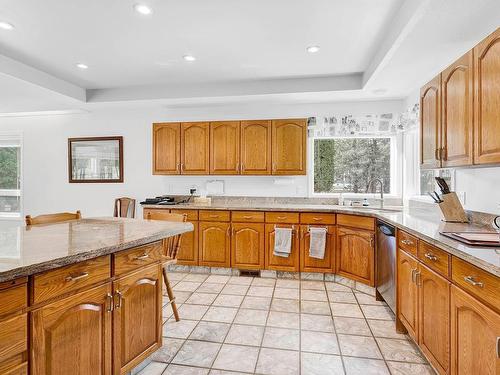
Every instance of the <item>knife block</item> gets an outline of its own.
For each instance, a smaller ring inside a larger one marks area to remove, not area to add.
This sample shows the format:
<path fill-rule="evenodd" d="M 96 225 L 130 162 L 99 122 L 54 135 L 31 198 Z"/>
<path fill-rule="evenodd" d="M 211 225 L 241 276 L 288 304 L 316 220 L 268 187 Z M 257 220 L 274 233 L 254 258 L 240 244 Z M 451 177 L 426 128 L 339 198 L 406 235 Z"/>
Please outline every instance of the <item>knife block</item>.
<path fill-rule="evenodd" d="M 451 193 L 441 195 L 442 202 L 438 204 L 441 210 L 444 217 L 444 221 L 449 222 L 457 222 L 464 223 L 468 222 L 468 218 L 458 197 L 455 192 L 449 192 Z"/>

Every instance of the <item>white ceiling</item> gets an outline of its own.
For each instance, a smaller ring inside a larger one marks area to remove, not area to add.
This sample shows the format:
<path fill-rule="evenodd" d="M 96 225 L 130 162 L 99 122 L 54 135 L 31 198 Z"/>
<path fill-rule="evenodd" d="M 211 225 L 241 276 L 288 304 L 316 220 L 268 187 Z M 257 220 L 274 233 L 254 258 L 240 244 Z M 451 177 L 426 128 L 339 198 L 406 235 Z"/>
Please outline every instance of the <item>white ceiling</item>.
<path fill-rule="evenodd" d="M 404 97 L 500 25 L 500 1 L 493 0 L 183 0 L 1 0 L 0 19 L 16 25 L 13 31 L 0 30 L 0 112 L 32 111 L 90 107 L 96 103 L 143 101 L 174 105 L 243 101 L 252 98 L 280 97 L 291 102 L 362 100 Z M 132 9 L 136 2 L 146 3 L 154 10 L 151 16 L 142 16 Z M 310 45 L 321 45 L 321 51 L 309 55 L 305 49 Z M 186 54 L 192 54 L 198 59 L 190 64 L 181 58 Z M 80 71 L 75 65 L 81 61 L 90 69 Z"/>

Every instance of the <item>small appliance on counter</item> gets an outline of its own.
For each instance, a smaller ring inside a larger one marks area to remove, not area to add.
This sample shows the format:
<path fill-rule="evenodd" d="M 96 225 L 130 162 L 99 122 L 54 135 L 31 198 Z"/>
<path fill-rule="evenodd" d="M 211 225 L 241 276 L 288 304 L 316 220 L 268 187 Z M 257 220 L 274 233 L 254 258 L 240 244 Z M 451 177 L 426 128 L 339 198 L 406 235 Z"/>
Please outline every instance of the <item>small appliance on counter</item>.
<path fill-rule="evenodd" d="M 449 222 L 466 223 L 468 222 L 468 218 L 456 193 L 455 192 L 451 192 L 445 180 L 441 177 L 435 177 L 436 181 L 440 188 L 442 194 L 440 195 L 436 192 L 428 193 L 438 205 L 444 217 L 444 221 Z"/>
<path fill-rule="evenodd" d="M 147 198 L 143 201 L 139 203 L 142 205 L 175 205 L 181 203 L 180 201 L 176 201 L 174 197 L 172 197 L 164 195 L 165 196 L 158 196 L 154 198 Z"/>

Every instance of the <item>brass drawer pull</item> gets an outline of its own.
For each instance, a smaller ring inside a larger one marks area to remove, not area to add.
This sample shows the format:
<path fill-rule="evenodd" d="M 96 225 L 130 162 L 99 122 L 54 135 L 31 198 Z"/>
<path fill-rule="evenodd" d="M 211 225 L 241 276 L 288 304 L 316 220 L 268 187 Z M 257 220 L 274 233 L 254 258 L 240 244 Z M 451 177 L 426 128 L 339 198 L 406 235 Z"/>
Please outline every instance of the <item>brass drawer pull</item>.
<path fill-rule="evenodd" d="M 481 282 L 474 280 L 474 277 L 469 275 L 467 276 L 465 276 L 464 279 L 466 282 L 474 286 L 479 286 L 477 287 L 483 288 L 484 284 Z"/>
<path fill-rule="evenodd" d="M 77 281 L 81 279 L 83 279 L 89 276 L 89 273 L 85 272 L 77 276 L 69 276 L 64 279 L 68 282 L 73 281 Z"/>
<path fill-rule="evenodd" d="M 417 286 L 421 286 L 422 285 L 421 280 L 421 272 L 419 271 L 418 270 L 415 274 L 415 282 Z"/>
<path fill-rule="evenodd" d="M 112 312 L 114 308 L 113 299 L 113 298 L 112 294 L 108 293 L 107 292 L 106 299 L 108 305 L 107 312 Z"/>
<path fill-rule="evenodd" d="M 121 308 L 122 304 L 122 294 L 121 292 L 117 290 L 115 295 L 118 297 L 118 300 L 115 305 L 115 308 Z"/>
<path fill-rule="evenodd" d="M 287 216 L 278 216 L 277 219 L 279 220 L 283 220 L 287 219 Z"/>
<path fill-rule="evenodd" d="M 315 221 L 321 221 L 324 219 L 322 218 L 313 217 L 312 220 Z"/>
<path fill-rule="evenodd" d="M 500 358 L 500 337 L 497 337 L 496 344 L 496 350 L 497 358 Z"/>
<path fill-rule="evenodd" d="M 405 239 L 401 241 L 402 244 L 407 245 L 412 245 L 414 244 L 413 241 Z"/>
<path fill-rule="evenodd" d="M 145 260 L 149 258 L 149 254 L 144 254 L 140 256 L 138 256 L 134 259 L 139 260 Z"/>
<path fill-rule="evenodd" d="M 217 218 L 220 216 L 216 214 L 212 214 L 208 216 L 211 218 Z"/>
<path fill-rule="evenodd" d="M 254 217 L 252 216 L 243 216 L 244 219 L 251 219 Z"/>
<path fill-rule="evenodd" d="M 438 259 L 439 258 L 431 253 L 427 253 L 423 255 L 428 259 L 432 261 L 437 261 Z"/>
<path fill-rule="evenodd" d="M 416 275 L 417 269 L 415 268 L 411 270 L 411 278 L 413 283 L 416 283 Z"/>

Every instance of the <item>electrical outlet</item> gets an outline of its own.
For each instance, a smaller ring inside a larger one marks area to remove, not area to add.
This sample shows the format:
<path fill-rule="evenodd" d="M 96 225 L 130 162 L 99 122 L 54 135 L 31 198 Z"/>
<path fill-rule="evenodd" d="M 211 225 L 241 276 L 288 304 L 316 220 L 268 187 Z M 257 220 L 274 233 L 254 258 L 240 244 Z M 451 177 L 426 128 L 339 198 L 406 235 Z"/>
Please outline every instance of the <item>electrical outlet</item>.
<path fill-rule="evenodd" d="M 457 192 L 457 197 L 458 195 L 459 200 L 462 204 L 463 205 L 467 204 L 466 203 L 466 192 L 464 191 L 460 192 Z"/>

